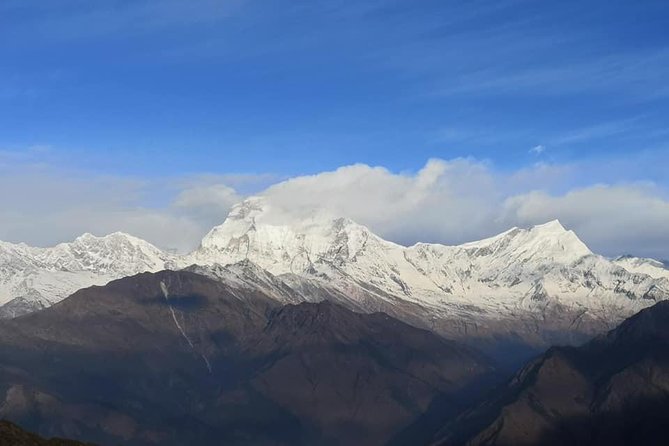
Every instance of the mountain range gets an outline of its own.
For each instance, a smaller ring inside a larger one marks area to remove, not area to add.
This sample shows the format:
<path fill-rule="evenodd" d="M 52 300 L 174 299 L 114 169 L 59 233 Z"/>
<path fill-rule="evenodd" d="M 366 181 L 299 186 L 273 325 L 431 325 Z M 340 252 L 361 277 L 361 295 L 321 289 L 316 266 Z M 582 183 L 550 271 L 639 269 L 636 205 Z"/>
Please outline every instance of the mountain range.
<path fill-rule="evenodd" d="M 281 218 L 263 198 L 253 198 L 234 206 L 226 220 L 205 235 L 199 247 L 189 254 L 170 253 L 122 232 L 100 237 L 88 234 L 48 249 L 0 242 L 0 415 L 41 436 L 25 433 L 13 424 L 0 424 L 0 434 L 36 444 L 53 444 L 40 438 L 73 438 L 98 444 L 159 445 L 201 444 L 326 445 L 352 444 L 383 445 L 635 444 L 663 444 L 669 399 L 669 335 L 669 271 L 661 261 L 626 256 L 610 259 L 593 253 L 574 233 L 555 221 L 525 229 L 514 228 L 487 239 L 455 246 L 420 243 L 406 247 L 385 240 L 351 220 L 314 211 L 297 222 Z"/>
<path fill-rule="evenodd" d="M 98 444 L 157 445 L 203 444 L 322 445 L 358 444 L 373 445 L 549 445 L 588 444 L 599 445 L 666 444 L 666 426 L 669 418 L 669 301 L 663 301 L 632 316 L 613 330 L 578 347 L 552 347 L 522 367 L 507 383 L 501 383 L 504 376 L 491 360 L 470 347 L 400 321 L 382 313 L 357 313 L 331 302 L 285 304 L 251 286 L 235 286 L 189 271 L 144 273 L 84 289 L 46 309 L 0 323 L 0 416 L 44 437 L 73 438 Z M 0 440 L 8 438 L 30 444 L 78 444 L 61 440 L 44 440 L 9 423 L 0 422 Z"/>
<path fill-rule="evenodd" d="M 149 243 L 121 232 L 98 238 L 89 234 L 51 248 L 36 248 L 21 244 L 0 243 L 0 314 L 10 318 L 49 306 L 82 288 L 142 272 L 187 269 L 226 282 L 258 289 L 282 303 L 331 301 L 360 312 L 384 312 L 419 327 L 499 353 L 501 344 L 530 346 L 536 350 L 555 343 L 577 343 L 609 329 L 636 312 L 669 297 L 669 271 L 662 262 L 626 256 L 611 260 L 591 252 L 576 234 L 555 221 L 525 229 L 514 228 L 491 238 L 455 246 L 421 243 L 407 247 L 389 242 L 349 219 L 315 212 L 297 222 L 283 222 L 272 217 L 272 208 L 262 197 L 254 197 L 234 206 L 223 224 L 212 229 L 194 252 L 182 255 L 162 251 Z"/>

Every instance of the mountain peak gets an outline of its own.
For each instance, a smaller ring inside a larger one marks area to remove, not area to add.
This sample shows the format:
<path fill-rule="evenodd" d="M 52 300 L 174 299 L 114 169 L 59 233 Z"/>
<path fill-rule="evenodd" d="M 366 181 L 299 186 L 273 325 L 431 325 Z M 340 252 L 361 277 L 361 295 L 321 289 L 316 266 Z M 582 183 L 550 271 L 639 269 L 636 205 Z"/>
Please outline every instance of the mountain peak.
<path fill-rule="evenodd" d="M 265 198 L 260 196 L 252 196 L 232 206 L 226 218 L 234 220 L 250 220 L 267 211 L 267 204 Z"/>
<path fill-rule="evenodd" d="M 532 226 L 531 230 L 538 231 L 546 233 L 557 233 L 568 232 L 558 219 L 555 219 L 548 222 L 541 224 Z"/>
<path fill-rule="evenodd" d="M 91 233 L 87 232 L 77 237 L 73 242 L 92 241 L 107 241 L 105 240 L 121 241 L 119 240 L 129 241 L 136 244 L 150 244 L 144 240 L 124 232 L 117 231 L 101 236 L 97 236 Z"/>
<path fill-rule="evenodd" d="M 553 220 L 546 223 L 523 229 L 516 227 L 489 238 L 460 245 L 461 248 L 500 252 L 513 252 L 526 258 L 530 257 L 552 259 L 559 262 L 570 262 L 592 253 L 588 247 L 583 243 L 573 231 L 567 229 L 557 220 Z"/>
<path fill-rule="evenodd" d="M 549 250 L 555 253 L 559 252 L 558 257 L 562 259 L 573 259 L 593 254 L 592 252 L 578 236 L 572 230 L 568 230 L 556 219 L 546 223 L 534 226 L 527 231 L 530 237 L 539 249 Z"/>
<path fill-rule="evenodd" d="M 631 272 L 649 275 L 654 278 L 664 278 L 669 279 L 669 269 L 664 262 L 653 259 L 635 257 L 630 255 L 624 255 L 611 260 L 615 264 L 622 267 Z"/>
<path fill-rule="evenodd" d="M 231 259 L 224 259 L 225 262 L 233 263 L 241 259 L 238 253 L 260 254 L 280 250 L 280 255 L 293 257 L 307 251 L 316 252 L 335 239 L 339 240 L 366 239 L 372 234 L 367 228 L 346 217 L 334 216 L 324 209 L 312 208 L 299 209 L 301 215 L 297 216 L 271 207 L 264 197 L 251 197 L 233 206 L 224 222 L 211 230 L 203 239 L 200 246 L 203 250 L 227 251 L 234 254 Z M 265 252 L 262 253 L 248 251 L 254 249 Z"/>

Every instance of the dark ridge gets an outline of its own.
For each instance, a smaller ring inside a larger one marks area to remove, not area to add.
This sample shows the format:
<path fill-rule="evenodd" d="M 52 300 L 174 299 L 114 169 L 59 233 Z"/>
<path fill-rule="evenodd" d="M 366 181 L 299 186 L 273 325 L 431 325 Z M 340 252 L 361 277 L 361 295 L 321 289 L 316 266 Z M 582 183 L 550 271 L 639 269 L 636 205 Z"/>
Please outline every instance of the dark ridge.
<path fill-rule="evenodd" d="M 85 443 L 57 438 L 46 439 L 26 431 L 15 424 L 5 420 L 0 420 L 0 445 L 9 446 L 94 446 L 90 443 Z"/>
<path fill-rule="evenodd" d="M 459 417 L 444 424 L 432 438 L 436 445 L 569 445 L 578 444 L 601 445 L 665 445 L 669 440 L 666 428 L 669 423 L 669 302 L 663 300 L 652 307 L 645 309 L 623 322 L 620 326 L 580 347 L 554 347 L 519 371 L 513 379 L 477 406 Z"/>
<path fill-rule="evenodd" d="M 483 386 L 496 371 L 485 357 L 468 347 L 403 323 L 383 313 L 360 314 L 328 302 L 283 306 L 258 290 L 233 288 L 221 282 L 188 271 L 165 271 L 153 274 L 146 273 L 114 281 L 105 286 L 84 289 L 46 310 L 0 323 L 0 415 L 42 435 L 74 438 L 106 445 L 235 445 L 258 444 L 285 445 L 384 444 L 420 417 L 430 405 L 438 404 L 454 414 L 469 404 L 473 388 Z"/>

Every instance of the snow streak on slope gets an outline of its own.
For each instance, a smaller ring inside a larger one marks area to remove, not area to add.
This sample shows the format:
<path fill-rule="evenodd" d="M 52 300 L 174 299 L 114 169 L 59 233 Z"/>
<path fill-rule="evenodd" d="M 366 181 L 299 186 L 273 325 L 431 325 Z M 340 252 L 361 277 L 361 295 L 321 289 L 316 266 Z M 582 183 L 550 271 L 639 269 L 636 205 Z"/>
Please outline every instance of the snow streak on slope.
<path fill-rule="evenodd" d="M 161 291 L 171 313 L 172 318 L 178 330 L 182 336 L 187 342 L 190 347 L 194 352 L 196 349 L 193 343 L 184 330 L 182 326 L 177 319 L 175 311 L 173 307 L 170 302 L 169 291 L 166 284 L 161 280 L 160 285 Z M 207 357 L 202 353 L 197 353 L 202 357 L 209 372 L 211 375 L 212 371 L 211 365 Z"/>

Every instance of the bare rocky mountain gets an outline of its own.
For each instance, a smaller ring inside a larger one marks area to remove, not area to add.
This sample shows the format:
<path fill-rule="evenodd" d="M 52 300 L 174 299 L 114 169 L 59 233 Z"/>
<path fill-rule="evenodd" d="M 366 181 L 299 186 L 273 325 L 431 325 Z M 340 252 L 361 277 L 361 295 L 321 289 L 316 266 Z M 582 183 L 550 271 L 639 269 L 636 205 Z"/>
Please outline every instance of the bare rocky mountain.
<path fill-rule="evenodd" d="M 669 438 L 667 427 L 669 423 L 669 302 L 665 301 L 643 311 L 623 322 L 618 328 L 580 347 L 566 347 L 552 348 L 545 354 L 523 368 L 507 386 L 494 394 L 490 399 L 456 420 L 450 422 L 435 436 L 437 445 L 574 445 L 578 444 L 599 445 L 666 445 Z"/>
<path fill-rule="evenodd" d="M 136 275 L 82 290 L 47 309 L 0 323 L 0 418 L 9 419 L 45 437 L 60 436 L 108 445 L 259 444 L 383 444 L 420 416 L 436 399 L 446 412 L 455 414 L 467 404 L 473 391 L 496 374 L 488 360 L 471 349 L 406 324 L 381 313 L 359 314 L 331 302 L 284 305 L 246 281 L 215 280 L 187 271 L 166 271 Z"/>

